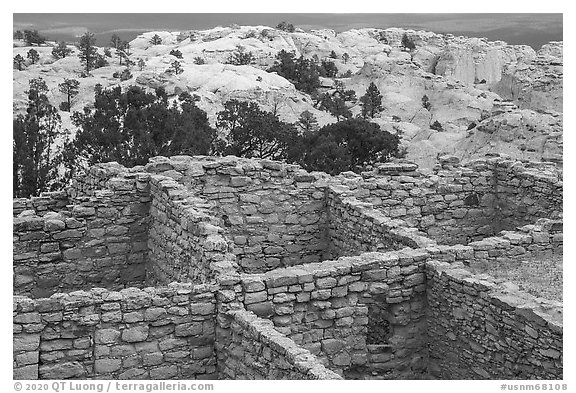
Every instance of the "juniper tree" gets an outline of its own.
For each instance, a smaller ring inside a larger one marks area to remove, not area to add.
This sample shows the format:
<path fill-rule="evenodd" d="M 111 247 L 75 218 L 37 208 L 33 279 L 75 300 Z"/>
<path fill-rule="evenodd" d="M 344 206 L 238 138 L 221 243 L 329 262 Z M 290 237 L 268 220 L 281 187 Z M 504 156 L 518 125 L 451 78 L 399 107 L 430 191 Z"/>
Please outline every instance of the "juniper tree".
<path fill-rule="evenodd" d="M 20 71 L 22 71 L 22 67 L 25 63 L 25 59 L 19 54 L 17 54 L 13 59 L 13 63 L 17 68 Z"/>
<path fill-rule="evenodd" d="M 401 44 L 403 47 L 409 50 L 412 50 L 416 48 L 416 46 L 412 38 L 411 38 L 406 34 L 408 33 L 404 33 L 402 37 Z"/>
<path fill-rule="evenodd" d="M 254 62 L 255 58 L 252 52 L 246 52 L 245 48 L 241 45 L 237 45 L 235 50 L 229 57 L 227 61 L 228 64 L 237 65 L 248 65 Z"/>
<path fill-rule="evenodd" d="M 46 38 L 45 37 L 40 35 L 37 30 L 24 30 L 24 39 L 28 45 L 37 45 L 44 44 L 46 40 Z"/>
<path fill-rule="evenodd" d="M 58 179 L 58 165 L 60 158 L 59 154 L 55 151 L 56 147 L 55 142 L 60 130 L 61 120 L 57 110 L 50 103 L 46 95 L 48 91 L 46 84 L 41 78 L 29 80 L 28 101 L 28 107 L 25 114 L 18 115 L 13 121 L 13 197 L 29 197 L 50 189 Z"/>
<path fill-rule="evenodd" d="M 183 58 L 182 52 L 176 49 L 172 49 L 169 54 L 176 57 L 176 58 L 181 59 Z"/>

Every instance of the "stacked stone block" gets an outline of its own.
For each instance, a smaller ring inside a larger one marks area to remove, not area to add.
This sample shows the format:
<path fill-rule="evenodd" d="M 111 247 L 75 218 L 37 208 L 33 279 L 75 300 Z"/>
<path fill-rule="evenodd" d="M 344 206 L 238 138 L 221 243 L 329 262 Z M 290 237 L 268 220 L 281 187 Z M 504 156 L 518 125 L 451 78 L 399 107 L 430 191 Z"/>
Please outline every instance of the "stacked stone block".
<path fill-rule="evenodd" d="M 330 250 L 333 258 L 340 256 L 357 255 L 363 252 L 372 251 L 381 252 L 409 247 L 418 248 L 436 243 L 423 235 L 424 234 L 414 229 L 408 229 L 402 220 L 388 218 L 370 203 L 360 201 L 354 197 L 346 196 L 346 189 L 330 186 L 327 194 L 328 214 L 329 218 Z"/>
<path fill-rule="evenodd" d="M 422 373 L 425 367 L 425 343 L 422 339 L 425 329 L 423 294 L 425 289 L 422 263 L 428 254 L 424 251 L 404 251 L 406 252 L 366 253 L 356 257 L 344 257 L 336 260 L 277 270 L 258 275 L 241 275 L 245 308 L 261 316 L 271 318 L 277 329 L 320 358 L 326 366 L 342 375 L 356 369 L 383 374 L 391 378 L 409 378 Z M 371 318 L 379 318 L 371 313 L 385 312 L 392 332 L 387 342 L 367 344 L 367 336 L 374 326 L 370 324 Z"/>
<path fill-rule="evenodd" d="M 348 196 L 353 196 L 362 202 L 368 202 L 388 218 L 403 220 L 407 226 L 417 228 L 439 243 L 448 244 L 464 244 L 493 235 L 503 230 L 512 230 L 517 226 L 531 223 L 540 218 L 556 218 L 562 212 L 562 193 L 563 185 L 560 171 L 552 167 L 508 160 L 501 157 L 474 160 L 462 166 L 457 160 L 446 160 L 431 174 L 418 171 L 415 165 L 410 163 L 382 164 L 372 171 L 356 175 L 348 173 L 336 177 L 340 184 L 349 188 Z"/>
<path fill-rule="evenodd" d="M 151 218 L 148 237 L 149 258 L 148 271 L 148 282 L 166 284 L 174 281 L 199 283 L 213 281 L 214 276 L 211 264 L 226 259 L 232 247 L 222 234 L 223 229 L 215 225 L 216 220 L 210 216 L 209 205 L 202 199 L 189 196 L 189 192 L 181 185 L 169 177 L 154 174 L 151 179 L 151 193 L 152 203 L 150 213 Z"/>
<path fill-rule="evenodd" d="M 99 286 L 117 289 L 142 283 L 145 277 L 145 266 L 147 250 L 149 197 L 146 191 L 139 192 L 137 188 L 140 184 L 136 179 L 114 178 L 109 183 L 110 189 L 96 192 L 93 196 L 75 198 L 72 205 L 59 212 L 48 212 L 41 216 L 34 211 L 24 211 L 14 218 L 13 223 L 14 246 L 13 250 L 14 272 L 14 293 L 38 297 L 48 296 L 56 292 Z"/>
<path fill-rule="evenodd" d="M 186 186 L 190 192 L 212 203 L 212 214 L 219 219 L 219 226 L 223 227 L 233 244 L 233 251 L 242 270 L 246 272 L 257 272 L 282 267 L 320 261 L 324 258 L 328 246 L 327 229 L 327 217 L 325 205 L 325 185 L 316 177 L 304 171 L 299 167 L 266 160 L 251 160 L 228 157 L 221 159 L 210 158 L 193 160 L 189 157 L 174 157 L 170 159 L 157 158 L 145 167 L 148 171 L 172 177 Z"/>
<path fill-rule="evenodd" d="M 223 342 L 223 352 L 219 366 L 224 378 L 233 379 L 297 379 L 301 380 L 318 379 L 340 379 L 341 377 L 326 368 L 307 350 L 302 348 L 275 329 L 271 321 L 256 317 L 253 313 L 241 310 L 227 312 L 227 316 L 230 320 L 230 329 L 227 335 L 219 337 Z"/>
<path fill-rule="evenodd" d="M 215 335 L 215 299 L 213 287 L 179 284 L 166 287 L 141 289 L 129 288 L 116 292 L 103 289 L 95 289 L 55 295 L 49 298 L 31 300 L 17 295 L 14 299 L 14 379 L 179 379 L 212 378 L 216 377 L 214 345 Z"/>
<path fill-rule="evenodd" d="M 25 211 L 32 211 L 36 214 L 43 215 L 48 212 L 58 212 L 66 208 L 66 205 L 70 204 L 68 194 L 64 191 L 57 191 L 55 192 L 46 192 L 37 197 L 25 198 L 15 198 L 13 201 L 13 215 L 17 216 Z"/>
<path fill-rule="evenodd" d="M 474 276 L 466 270 L 446 263 L 432 261 L 426 264 L 427 284 L 429 352 L 430 360 L 428 369 L 433 376 L 440 379 L 563 379 L 562 304 L 534 297 L 522 292 L 512 292 L 503 286 L 495 284 L 487 276 Z"/>

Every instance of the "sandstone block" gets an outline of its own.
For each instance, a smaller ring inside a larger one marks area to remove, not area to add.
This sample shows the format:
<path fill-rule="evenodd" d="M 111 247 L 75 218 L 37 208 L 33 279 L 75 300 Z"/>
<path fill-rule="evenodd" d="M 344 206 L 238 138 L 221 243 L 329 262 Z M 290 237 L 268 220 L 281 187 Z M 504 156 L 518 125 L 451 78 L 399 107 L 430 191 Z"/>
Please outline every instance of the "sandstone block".
<path fill-rule="evenodd" d="M 121 336 L 123 341 L 130 342 L 139 342 L 144 341 L 148 338 L 149 329 L 147 325 L 142 326 L 138 326 L 130 328 L 123 330 Z"/>

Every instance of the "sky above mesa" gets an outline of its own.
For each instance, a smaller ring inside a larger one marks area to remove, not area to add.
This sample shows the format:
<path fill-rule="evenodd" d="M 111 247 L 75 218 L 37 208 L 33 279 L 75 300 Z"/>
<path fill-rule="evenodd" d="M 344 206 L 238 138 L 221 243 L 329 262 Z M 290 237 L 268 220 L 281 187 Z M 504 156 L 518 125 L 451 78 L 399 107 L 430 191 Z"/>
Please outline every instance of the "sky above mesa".
<path fill-rule="evenodd" d="M 525 44 L 537 49 L 547 42 L 563 40 L 563 14 L 454 14 L 446 13 L 424 14 L 383 14 L 379 13 L 363 14 L 307 14 L 291 13 L 259 14 L 255 13 L 237 14 L 214 13 L 208 14 L 125 14 L 75 14 L 53 13 L 47 14 L 17 13 L 12 16 L 14 30 L 35 29 L 52 40 L 74 41 L 79 36 L 88 31 L 94 33 L 99 45 L 105 45 L 109 43 L 110 36 L 115 33 L 125 40 L 131 40 L 143 31 L 160 30 L 176 31 L 183 30 L 199 30 L 234 24 L 275 26 L 280 22 L 285 20 L 304 30 L 328 28 L 338 31 L 370 27 L 377 28 L 399 27 L 477 37 L 485 37 L 491 40 L 501 40 L 511 44 Z"/>

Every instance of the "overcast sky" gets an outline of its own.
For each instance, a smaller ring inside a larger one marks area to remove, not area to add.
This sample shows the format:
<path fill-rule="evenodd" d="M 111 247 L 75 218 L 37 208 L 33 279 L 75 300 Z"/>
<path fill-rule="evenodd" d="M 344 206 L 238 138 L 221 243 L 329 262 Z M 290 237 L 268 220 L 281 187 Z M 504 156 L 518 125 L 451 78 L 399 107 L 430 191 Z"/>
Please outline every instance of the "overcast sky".
<path fill-rule="evenodd" d="M 491 40 L 502 40 L 512 44 L 526 44 L 538 49 L 541 45 L 550 41 L 562 40 L 563 22 L 562 14 L 449 14 L 445 13 L 433 14 L 256 14 L 93 14 L 70 14 L 55 13 L 51 14 L 13 14 L 14 29 L 37 29 L 50 39 L 71 40 L 87 31 L 94 32 L 101 46 L 108 43 L 110 34 L 117 33 L 124 39 L 133 39 L 139 32 L 154 30 L 181 30 L 206 29 L 220 25 L 225 26 L 234 23 L 242 25 L 263 25 L 274 26 L 284 19 L 305 30 L 324 27 L 342 31 L 354 28 L 373 27 L 381 28 L 400 27 L 428 30 L 440 33 L 451 33 L 459 35 L 486 37 Z"/>

